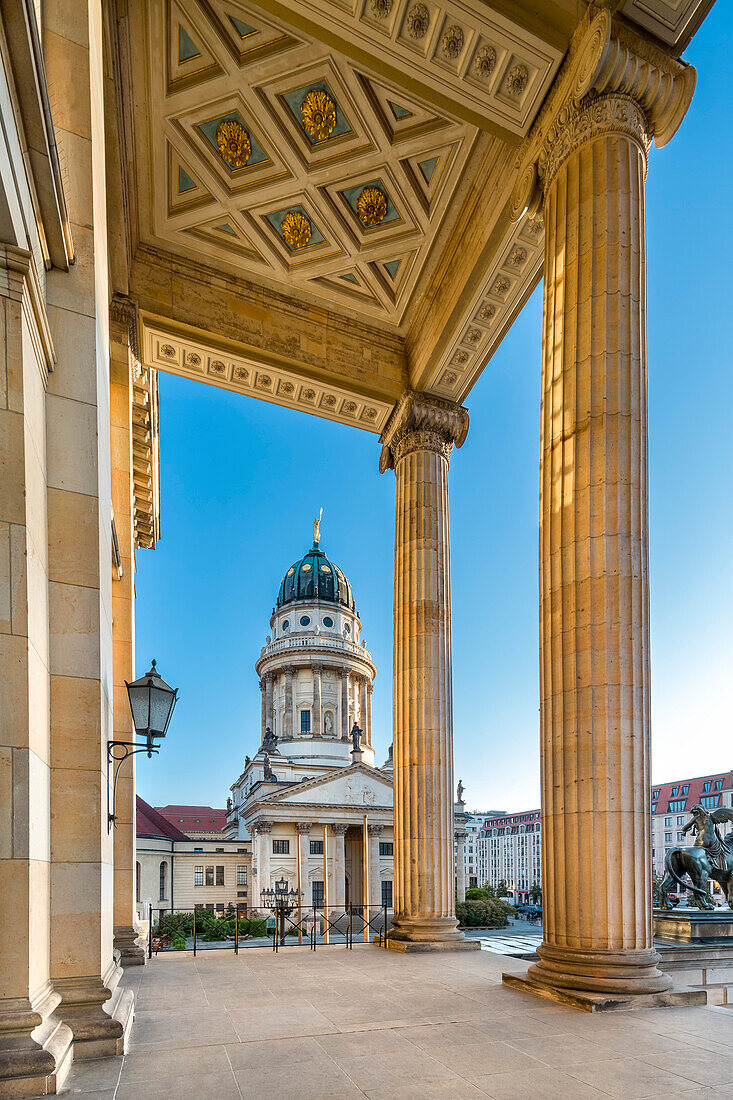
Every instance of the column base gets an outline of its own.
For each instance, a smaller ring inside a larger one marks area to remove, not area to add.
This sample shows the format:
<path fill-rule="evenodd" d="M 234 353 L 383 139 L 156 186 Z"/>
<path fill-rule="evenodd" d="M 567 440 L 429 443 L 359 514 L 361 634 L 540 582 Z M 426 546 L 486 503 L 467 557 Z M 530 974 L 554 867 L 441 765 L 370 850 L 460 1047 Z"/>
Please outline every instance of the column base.
<path fill-rule="evenodd" d="M 80 978 L 54 979 L 54 986 L 61 995 L 61 1002 L 58 1010 L 64 1022 L 71 1030 L 73 1035 L 75 1060 L 85 1060 L 124 1054 L 134 1018 L 134 995 L 132 990 L 118 987 L 123 970 L 113 962 L 104 978 Z"/>
<path fill-rule="evenodd" d="M 671 988 L 662 992 L 643 994 L 609 994 L 567 990 L 536 982 L 527 974 L 503 973 L 502 978 L 503 984 L 509 987 L 588 1012 L 640 1009 L 654 1007 L 665 1007 L 694 1006 L 708 1004 L 706 991 L 683 988 Z"/>
<path fill-rule="evenodd" d="M 139 933 L 133 926 L 119 926 L 114 929 L 114 939 L 113 948 L 119 963 L 123 968 L 135 965 L 145 965 L 147 961 L 147 955 Z"/>
<path fill-rule="evenodd" d="M 73 1060 L 72 1032 L 55 1011 L 60 999 L 49 982 L 33 1001 L 23 998 L 6 999 L 0 1002 L 0 1100 L 13 1100 L 17 1098 L 55 1094 L 62 1085 Z"/>
<path fill-rule="evenodd" d="M 653 949 L 612 951 L 560 948 L 543 942 L 537 950 L 539 961 L 529 967 L 527 978 L 536 984 L 573 993 L 585 993 L 625 997 L 663 993 L 671 988 L 671 979 L 657 968 L 661 956 Z"/>
<path fill-rule="evenodd" d="M 453 948 L 473 950 L 480 947 L 479 941 L 466 941 L 463 932 L 458 930 L 456 917 L 423 918 L 399 916 L 394 919 L 392 928 L 389 933 L 388 942 L 390 949 L 398 951 L 437 950 L 444 950 Z M 471 943 L 471 948 L 465 945 Z"/>
<path fill-rule="evenodd" d="M 386 943 L 388 949 L 396 952 L 425 954 L 426 953 L 463 951 L 474 951 L 482 949 L 479 941 L 463 939 L 457 940 L 433 941 L 414 941 L 393 939 L 392 934 L 389 932 Z"/>

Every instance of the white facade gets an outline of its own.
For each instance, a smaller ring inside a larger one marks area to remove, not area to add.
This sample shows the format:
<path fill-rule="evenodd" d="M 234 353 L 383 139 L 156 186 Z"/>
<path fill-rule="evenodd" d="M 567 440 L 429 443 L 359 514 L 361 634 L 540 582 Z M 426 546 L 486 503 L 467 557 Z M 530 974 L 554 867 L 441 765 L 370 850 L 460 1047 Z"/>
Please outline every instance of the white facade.
<path fill-rule="evenodd" d="M 494 889 L 504 880 L 515 902 L 528 901 L 531 886 L 542 884 L 540 811 L 536 809 L 486 820 L 479 836 L 478 845 L 480 850 L 479 861 L 485 876 L 479 885 L 486 883 Z"/>

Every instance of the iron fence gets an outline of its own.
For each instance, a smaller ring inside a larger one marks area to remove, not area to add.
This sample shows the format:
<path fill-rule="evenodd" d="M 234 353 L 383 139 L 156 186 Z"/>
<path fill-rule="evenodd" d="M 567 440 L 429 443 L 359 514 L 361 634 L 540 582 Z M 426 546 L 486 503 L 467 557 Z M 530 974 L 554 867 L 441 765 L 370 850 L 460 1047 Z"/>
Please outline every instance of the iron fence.
<path fill-rule="evenodd" d="M 275 954 L 284 946 L 308 946 L 312 952 L 323 946 L 338 945 L 351 949 L 355 941 L 375 942 L 381 947 L 386 947 L 394 910 L 387 906 L 354 906 L 336 907 L 300 906 L 289 908 L 279 905 L 268 907 L 231 906 L 226 912 L 215 912 L 203 905 L 185 909 L 149 905 L 148 957 L 172 950 L 191 950 L 194 956 L 201 950 L 230 950 L 235 954 L 248 947 L 270 946 Z"/>

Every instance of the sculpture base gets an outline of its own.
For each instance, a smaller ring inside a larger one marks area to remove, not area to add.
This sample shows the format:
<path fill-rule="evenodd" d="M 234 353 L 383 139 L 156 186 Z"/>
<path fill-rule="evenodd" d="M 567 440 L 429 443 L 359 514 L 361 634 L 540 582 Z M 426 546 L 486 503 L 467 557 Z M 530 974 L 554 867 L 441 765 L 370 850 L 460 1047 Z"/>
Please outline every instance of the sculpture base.
<path fill-rule="evenodd" d="M 387 947 L 392 951 L 404 953 L 431 953 L 440 952 L 473 951 L 482 949 L 479 941 L 462 939 L 437 941 L 417 941 L 393 939 L 391 935 L 387 938 Z"/>
<path fill-rule="evenodd" d="M 680 988 L 672 988 L 662 992 L 642 994 L 613 994 L 566 990 L 542 984 L 533 980 L 527 975 L 504 973 L 502 977 L 503 983 L 509 987 L 589 1012 L 616 1011 L 656 1007 L 671 1007 L 703 1005 L 707 1004 L 707 995 L 705 991 Z"/>
<path fill-rule="evenodd" d="M 654 938 L 664 942 L 695 945 L 716 944 L 733 946 L 733 912 L 727 908 L 707 911 L 695 908 L 683 909 L 679 908 L 666 910 L 655 908 L 653 912 L 653 926 Z"/>

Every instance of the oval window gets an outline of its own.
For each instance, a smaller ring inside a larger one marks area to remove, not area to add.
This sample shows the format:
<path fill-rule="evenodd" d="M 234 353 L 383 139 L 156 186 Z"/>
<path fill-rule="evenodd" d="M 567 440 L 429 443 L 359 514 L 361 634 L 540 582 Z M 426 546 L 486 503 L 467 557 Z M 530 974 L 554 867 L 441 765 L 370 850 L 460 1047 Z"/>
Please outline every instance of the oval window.
<path fill-rule="evenodd" d="M 330 569 L 327 565 L 322 565 L 321 568 L 321 572 L 328 574 L 330 574 Z"/>
<path fill-rule="evenodd" d="M 329 628 L 333 627 L 333 621 L 331 617 L 327 616 L 325 616 L 323 620 L 324 626 L 325 626 Z"/>
<path fill-rule="evenodd" d="M 351 628 L 350 626 L 347 622 L 344 626 L 344 630 L 347 634 L 351 633 Z"/>
<path fill-rule="evenodd" d="M 294 568 L 291 567 L 288 571 L 287 576 L 292 576 L 294 573 Z"/>
<path fill-rule="evenodd" d="M 302 565 L 302 570 L 303 572 L 307 572 L 311 571 L 311 565 L 308 563 L 306 563 Z"/>
<path fill-rule="evenodd" d="M 289 629 L 289 620 L 284 620 L 282 624 L 282 628 L 284 632 L 285 631 Z"/>
<path fill-rule="evenodd" d="M 310 625 L 311 621 L 310 616 L 302 616 L 300 619 L 300 625 L 304 627 Z"/>

